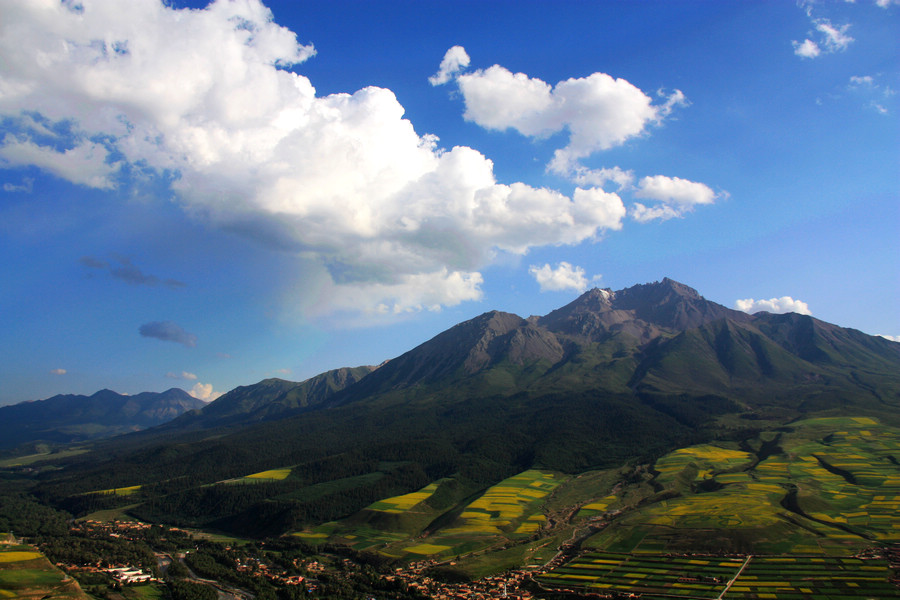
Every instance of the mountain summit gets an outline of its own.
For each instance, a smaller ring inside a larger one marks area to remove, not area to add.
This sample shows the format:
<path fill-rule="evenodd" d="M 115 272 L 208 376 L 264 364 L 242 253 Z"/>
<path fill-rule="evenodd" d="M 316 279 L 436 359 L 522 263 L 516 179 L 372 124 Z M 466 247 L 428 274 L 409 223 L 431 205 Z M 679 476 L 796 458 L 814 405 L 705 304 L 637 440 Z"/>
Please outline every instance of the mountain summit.
<path fill-rule="evenodd" d="M 177 428 L 194 418 L 194 426 L 277 419 L 300 412 L 354 403 L 372 402 L 386 394 L 395 400 L 423 397 L 450 402 L 461 396 L 599 392 L 650 395 L 718 396 L 742 404 L 782 405 L 799 394 L 857 402 L 874 397 L 866 378 L 871 374 L 900 391 L 900 344 L 826 323 L 805 315 L 746 314 L 705 299 L 697 290 L 666 277 L 662 281 L 637 285 L 616 291 L 596 288 L 544 316 L 526 317 L 492 310 L 451 328 L 376 369 L 371 367 L 331 371 L 299 384 L 274 379 L 235 389 L 203 409 L 199 419 L 187 415 L 170 425 Z M 867 369 L 865 378 L 858 369 L 863 365 Z"/>
<path fill-rule="evenodd" d="M 748 319 L 747 315 L 706 300 L 694 289 L 665 277 L 661 282 L 637 285 L 615 292 L 608 290 L 594 289 L 587 292 L 571 303 L 539 319 L 538 324 L 552 331 L 594 341 L 619 333 L 623 333 L 635 337 L 643 343 L 667 333 L 682 331 L 725 317 L 741 320 Z"/>

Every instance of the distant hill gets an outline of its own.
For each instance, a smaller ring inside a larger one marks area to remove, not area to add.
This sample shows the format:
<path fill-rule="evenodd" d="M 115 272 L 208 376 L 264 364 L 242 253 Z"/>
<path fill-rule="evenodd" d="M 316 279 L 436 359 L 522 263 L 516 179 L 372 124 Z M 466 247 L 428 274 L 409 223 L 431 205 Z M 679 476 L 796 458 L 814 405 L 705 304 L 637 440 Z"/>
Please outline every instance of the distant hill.
<path fill-rule="evenodd" d="M 215 401 L 196 410 L 187 413 L 169 423 L 166 429 L 172 430 L 204 429 L 232 425 L 246 425 L 259 421 L 268 421 L 286 417 L 323 404 L 333 395 L 358 381 L 376 368 L 362 365 L 362 367 L 335 369 L 298 383 L 276 378 L 267 379 L 255 384 L 238 387 L 223 395 Z"/>
<path fill-rule="evenodd" d="M 666 279 L 617 291 L 594 289 L 545 316 L 527 318 L 494 310 L 457 325 L 376 368 L 338 369 L 299 383 L 271 379 L 233 390 L 207 406 L 142 434 L 96 443 L 96 451 L 69 459 L 67 466 L 40 483 L 40 494 L 79 515 L 120 500 L 79 495 L 93 490 L 142 485 L 141 495 L 128 497 L 128 503 L 145 502 L 131 511 L 145 519 L 225 529 L 251 535 L 282 533 L 305 524 L 341 519 L 382 498 L 414 491 L 446 477 L 453 480 L 452 502 L 530 468 L 572 474 L 650 462 L 675 448 L 718 440 L 751 444 L 763 428 L 779 428 L 808 416 L 867 415 L 889 425 L 900 425 L 900 344 L 797 314 L 745 314 L 712 302 L 684 284 Z M 264 471 L 290 467 L 290 477 L 257 485 L 208 485 Z"/>
<path fill-rule="evenodd" d="M 119 394 L 107 389 L 99 391 L 90 396 L 76 395 L 59 395 L 43 400 L 24 402 L 9 406 L 0 407 L 0 448 L 9 448 L 32 442 L 48 442 L 62 444 L 102 438 L 153 427 L 170 421 L 187 411 L 202 408 L 206 403 L 177 388 L 173 388 L 161 393 L 145 392 L 131 396 Z"/>

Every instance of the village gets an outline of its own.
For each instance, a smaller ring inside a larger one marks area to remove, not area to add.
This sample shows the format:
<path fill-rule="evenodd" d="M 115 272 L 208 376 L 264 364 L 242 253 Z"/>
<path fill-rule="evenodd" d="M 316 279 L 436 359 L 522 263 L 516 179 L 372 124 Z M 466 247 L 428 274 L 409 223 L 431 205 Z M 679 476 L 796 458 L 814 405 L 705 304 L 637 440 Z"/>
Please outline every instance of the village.
<path fill-rule="evenodd" d="M 83 561 L 57 562 L 57 566 L 72 574 L 85 573 L 104 574 L 113 579 L 118 586 L 158 582 L 174 561 L 186 565 L 186 557 L 197 550 L 184 546 L 196 541 L 197 532 L 175 527 L 162 527 L 139 522 L 127 521 L 105 522 L 86 520 L 71 524 L 72 530 L 91 537 L 126 542 L 153 541 L 155 546 L 183 546 L 179 551 L 160 552 L 157 548 L 155 571 L 146 565 L 122 564 L 113 560 L 96 560 L 87 565 Z M 514 600 L 529 600 L 535 597 L 531 589 L 533 571 L 516 570 L 470 582 L 452 583 L 440 581 L 428 573 L 440 563 L 434 560 L 421 560 L 379 575 L 380 578 L 395 585 L 399 589 L 406 589 L 422 597 L 440 600 L 482 600 L 508 598 Z M 234 553 L 234 570 L 243 577 L 267 580 L 277 587 L 302 586 L 307 593 L 314 594 L 322 586 L 318 578 L 349 579 L 353 573 L 362 570 L 364 566 L 351 559 L 327 556 L 327 560 L 313 556 L 292 559 L 289 567 L 272 565 L 260 556 L 249 554 L 240 546 L 222 545 L 222 552 Z M 188 570 L 194 580 L 212 584 L 211 580 L 199 576 Z"/>
<path fill-rule="evenodd" d="M 342 553 L 340 548 L 315 548 L 297 545 L 291 538 L 241 543 L 211 542 L 208 534 L 191 530 L 127 521 L 102 522 L 89 520 L 70 523 L 71 531 L 100 542 L 107 548 L 144 547 L 144 554 L 131 552 L 130 559 L 121 554 L 72 553 L 67 561 L 57 561 L 55 565 L 81 579 L 79 573 L 107 577 L 112 587 L 162 583 L 167 574 L 211 586 L 233 598 L 254 598 L 253 590 L 264 581 L 274 589 L 298 587 L 305 598 L 329 597 L 335 585 L 356 589 L 359 581 L 378 582 L 382 594 L 366 593 L 363 598 L 425 598 L 437 600 L 490 600 L 497 599 L 530 600 L 547 596 L 607 599 L 640 598 L 641 594 L 628 590 L 582 590 L 576 593 L 570 585 L 549 586 L 539 576 L 582 554 L 568 542 L 550 563 L 511 570 L 472 581 L 447 582 L 446 570 L 457 567 L 455 561 L 419 560 L 400 566 L 372 566 L 371 556 Z M 893 569 L 900 567 L 900 546 L 881 549 L 872 549 L 859 553 L 856 558 L 865 560 L 886 559 Z M 676 574 L 678 584 L 726 584 L 724 578 L 686 569 Z M 193 555 L 217 556 L 219 572 L 204 571 Z M 681 556 L 670 555 L 673 560 L 698 558 L 694 554 Z M 750 556 L 734 555 L 730 559 L 750 562 Z"/>

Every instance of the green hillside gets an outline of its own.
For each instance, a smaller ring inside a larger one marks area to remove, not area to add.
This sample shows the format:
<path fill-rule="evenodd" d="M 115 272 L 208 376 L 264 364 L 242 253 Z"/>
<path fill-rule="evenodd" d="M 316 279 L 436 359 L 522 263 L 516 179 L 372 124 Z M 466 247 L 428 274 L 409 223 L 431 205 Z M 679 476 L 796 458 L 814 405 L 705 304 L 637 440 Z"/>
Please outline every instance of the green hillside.
<path fill-rule="evenodd" d="M 250 538 L 291 534 L 310 542 L 340 544 L 400 562 L 423 556 L 451 561 L 469 576 L 553 558 L 559 546 L 616 553 L 735 552 L 844 554 L 897 541 L 893 524 L 900 418 L 900 344 L 798 315 L 743 314 L 708 301 L 685 285 L 668 280 L 615 292 L 595 290 L 544 317 L 524 318 L 494 311 L 458 325 L 375 369 L 335 370 L 299 384 L 274 379 L 238 388 L 201 410 L 156 429 L 85 446 L 82 453 L 50 455 L 4 470 L 9 485 L 23 487 L 42 503 L 82 516 L 101 510 L 120 510 L 146 521 L 218 530 Z"/>

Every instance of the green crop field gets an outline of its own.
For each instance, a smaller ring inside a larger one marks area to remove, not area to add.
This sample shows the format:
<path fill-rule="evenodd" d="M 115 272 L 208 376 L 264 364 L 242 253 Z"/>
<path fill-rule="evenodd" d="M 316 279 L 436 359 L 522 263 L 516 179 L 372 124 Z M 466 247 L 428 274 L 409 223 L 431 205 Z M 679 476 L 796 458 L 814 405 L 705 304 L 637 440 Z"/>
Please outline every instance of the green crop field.
<path fill-rule="evenodd" d="M 20 545 L 2 545 L 0 549 L 0 598 L 12 598 L 27 600 L 51 597 L 57 600 L 86 600 L 87 596 L 81 590 L 76 582 L 51 564 L 44 556 L 33 547 Z"/>
<path fill-rule="evenodd" d="M 139 492 L 142 486 L 140 485 L 133 485 L 133 486 L 114 488 L 89 492 L 89 494 L 104 495 L 129 496 Z"/>
<path fill-rule="evenodd" d="M 884 559 L 872 559 L 798 556 L 794 557 L 774 557 L 724 558 L 712 556 L 660 556 L 591 552 L 583 555 L 565 565 L 537 578 L 538 582 L 546 588 L 580 589 L 597 593 L 611 592 L 641 594 L 647 599 L 671 597 L 694 598 L 723 598 L 727 600 L 818 600 L 878 598 L 883 599 L 900 597 L 900 591 L 889 582 L 890 571 Z"/>
<path fill-rule="evenodd" d="M 559 485 L 562 480 L 558 475 L 534 470 L 530 470 L 510 478 L 490 488 L 479 498 L 468 505 L 460 515 L 457 524 L 443 531 L 443 535 L 474 534 L 500 535 L 506 533 L 527 535 L 536 531 L 543 520 L 543 516 L 539 511 L 542 500 Z"/>
<path fill-rule="evenodd" d="M 657 494 L 646 496 L 639 509 L 629 511 L 587 542 L 588 547 L 617 552 L 685 552 L 695 550 L 710 552 L 742 551 L 773 554 L 808 553 L 848 554 L 876 543 L 900 543 L 900 468 L 893 459 L 900 454 L 900 431 L 867 417 L 812 419 L 794 423 L 789 431 L 763 434 L 770 441 L 777 441 L 776 450 L 758 460 L 750 452 L 708 445 L 679 449 L 660 458 L 654 466 Z M 616 495 L 582 507 L 581 517 L 599 514 L 618 506 Z"/>
<path fill-rule="evenodd" d="M 439 480 L 415 492 L 383 499 L 372 504 L 356 515 L 339 522 L 332 522 L 293 534 L 310 543 L 334 542 L 347 544 L 358 550 L 374 550 L 395 558 L 425 556 L 451 557 L 476 551 L 506 540 L 527 538 L 537 533 L 546 519 L 541 509 L 550 494 L 567 478 L 558 474 L 534 470 L 530 470 L 511 477 L 489 488 L 475 499 L 456 508 L 457 515 L 426 537 L 422 537 L 425 528 L 449 509 L 434 509 L 427 502 L 447 480 Z"/>
<path fill-rule="evenodd" d="M 799 557 L 754 557 L 725 596 L 724 600 L 754 600 L 761 599 L 794 600 L 858 599 L 877 598 L 883 600 L 890 598 L 900 598 L 900 590 L 889 582 L 890 570 L 885 560 L 867 560 L 849 557 Z"/>
<path fill-rule="evenodd" d="M 291 468 L 281 468 L 279 469 L 273 469 L 248 475 L 243 479 L 275 480 L 282 480 L 290 476 Z"/>
<path fill-rule="evenodd" d="M 390 498 L 379 501 L 367 507 L 367 510 L 398 514 L 409 510 L 431 497 L 433 493 L 438 489 L 439 482 L 433 482 L 421 490 L 403 495 Z"/>

